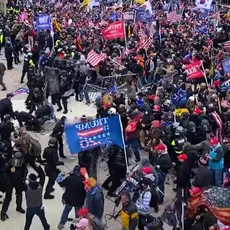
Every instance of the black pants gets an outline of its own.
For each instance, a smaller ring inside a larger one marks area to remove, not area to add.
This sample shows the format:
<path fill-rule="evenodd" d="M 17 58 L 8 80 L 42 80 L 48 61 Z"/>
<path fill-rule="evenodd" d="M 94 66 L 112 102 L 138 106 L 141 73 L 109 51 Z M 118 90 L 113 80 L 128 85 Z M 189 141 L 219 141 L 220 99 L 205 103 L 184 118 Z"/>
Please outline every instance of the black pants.
<path fill-rule="evenodd" d="M 59 155 L 61 157 L 65 156 L 64 155 L 63 144 L 63 139 L 61 135 L 56 137 L 58 141 Z"/>
<path fill-rule="evenodd" d="M 13 68 L 13 57 L 8 57 L 7 60 L 7 68 L 8 70 Z"/>
<path fill-rule="evenodd" d="M 22 83 L 26 74 L 27 72 L 28 74 L 28 69 L 23 67 L 21 79 L 21 81 Z"/>
<path fill-rule="evenodd" d="M 34 215 L 37 215 L 40 219 L 42 223 L 44 230 L 49 230 L 50 228 L 49 224 L 47 222 L 45 215 L 44 209 L 40 206 L 38 207 L 31 207 L 27 208 L 26 215 L 26 223 L 24 229 L 25 230 L 29 230 L 33 219 Z"/>
<path fill-rule="evenodd" d="M 62 109 L 62 107 L 63 104 L 64 111 L 67 111 L 68 109 L 67 104 L 68 106 L 67 97 L 61 97 L 57 102 L 58 108 L 61 109 Z M 62 104 L 61 106 L 61 101 L 62 103 Z"/>
<path fill-rule="evenodd" d="M 45 195 L 50 195 L 52 191 L 54 185 L 57 177 L 57 173 L 56 169 L 55 171 L 48 170 L 50 171 L 47 171 L 48 181 L 45 192 Z"/>
<path fill-rule="evenodd" d="M 12 197 L 13 187 L 11 184 L 7 184 L 5 188 L 5 198 L 3 202 L 1 213 L 1 215 L 3 215 L 7 213 Z"/>

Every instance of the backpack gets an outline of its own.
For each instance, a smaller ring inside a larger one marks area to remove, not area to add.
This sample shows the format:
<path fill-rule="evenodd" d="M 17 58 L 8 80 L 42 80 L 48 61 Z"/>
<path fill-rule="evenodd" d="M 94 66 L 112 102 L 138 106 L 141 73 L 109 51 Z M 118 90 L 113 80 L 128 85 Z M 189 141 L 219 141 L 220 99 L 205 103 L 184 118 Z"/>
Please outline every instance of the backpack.
<path fill-rule="evenodd" d="M 34 139 L 33 137 L 29 136 L 29 154 L 35 157 L 36 157 L 40 156 L 42 151 L 41 150 L 41 145 L 38 140 Z"/>
<path fill-rule="evenodd" d="M 151 208 L 155 208 L 157 206 L 159 199 L 159 195 L 155 188 L 152 186 L 151 187 L 151 188 L 146 190 L 143 194 L 142 197 L 143 200 L 145 193 L 146 192 L 150 191 L 151 193 L 151 199 L 149 205 Z"/>

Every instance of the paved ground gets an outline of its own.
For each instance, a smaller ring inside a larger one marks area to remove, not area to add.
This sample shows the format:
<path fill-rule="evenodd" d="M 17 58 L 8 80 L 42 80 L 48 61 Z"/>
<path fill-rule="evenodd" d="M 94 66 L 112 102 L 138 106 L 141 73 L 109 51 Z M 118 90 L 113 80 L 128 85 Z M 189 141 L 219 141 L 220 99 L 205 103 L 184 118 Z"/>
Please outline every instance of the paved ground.
<path fill-rule="evenodd" d="M 54 191 L 55 199 L 53 200 L 45 200 L 44 204 L 46 208 L 46 214 L 48 221 L 51 226 L 51 230 L 56 230 L 58 225 L 63 208 L 61 201 L 61 197 L 63 193 L 63 191 L 56 183 L 55 188 L 55 193 Z M 15 195 L 13 195 L 12 201 L 8 213 L 10 219 L 4 222 L 0 222 L 1 227 L 0 228 L 2 230 L 23 230 L 25 221 L 25 215 L 17 213 L 15 210 L 16 207 L 15 202 Z M 21 86 L 20 79 L 22 64 L 18 65 L 11 71 L 7 71 L 4 77 L 4 81 L 7 87 L 7 92 L 0 91 L 0 98 L 5 97 L 6 93 L 14 91 Z M 79 117 L 84 114 L 88 116 L 95 116 L 95 108 L 92 106 L 88 106 L 83 103 L 76 102 L 71 98 L 69 105 L 70 108 L 67 116 L 69 120 L 73 120 L 74 117 Z M 59 168 L 64 171 L 68 171 L 74 167 L 77 163 L 77 157 L 70 155 L 67 147 L 65 144 L 65 154 L 69 157 L 65 161 L 65 165 Z M 26 95 L 19 95 L 14 98 L 13 101 L 14 110 L 20 110 L 18 111 L 26 110 L 24 102 Z M 166 204 L 171 203 L 175 195 L 172 191 L 172 186 L 167 186 L 166 191 L 166 196 L 164 204 L 160 208 L 160 212 L 155 216 L 159 216 L 162 212 Z M 107 171 L 104 171 L 107 167 L 105 163 L 101 163 L 98 178 L 98 182 L 101 183 L 103 182 L 107 175 Z M 121 230 L 121 225 L 117 221 L 113 220 L 108 220 L 108 229 L 113 230 Z M 40 140 L 43 148 L 47 146 L 49 135 L 33 134 L 36 138 Z M 105 202 L 105 214 L 111 214 L 113 210 L 114 204 L 110 200 L 106 199 Z M 32 225 L 30 230 L 41 230 L 42 226 L 38 218 L 34 217 Z M 63 114 L 60 112 L 55 114 L 60 118 Z M 165 225 L 164 228 L 166 230 L 172 229 Z M 69 224 L 68 222 L 65 229 L 69 229 Z M 73 212 L 69 215 L 73 217 L 74 213 Z M 25 208 L 25 202 L 23 202 L 23 208 Z M 3 54 L 0 58 L 4 59 L 3 58 Z M 6 61 L 2 60 L 4 63 Z"/>

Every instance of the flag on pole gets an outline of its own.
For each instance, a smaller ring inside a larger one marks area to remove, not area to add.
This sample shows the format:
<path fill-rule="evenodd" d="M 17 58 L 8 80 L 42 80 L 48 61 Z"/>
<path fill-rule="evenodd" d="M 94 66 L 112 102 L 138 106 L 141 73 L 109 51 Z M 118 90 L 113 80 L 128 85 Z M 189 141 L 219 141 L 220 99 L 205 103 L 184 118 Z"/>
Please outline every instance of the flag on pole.
<path fill-rule="evenodd" d="M 167 14 L 167 21 L 169 21 L 173 23 L 176 23 L 181 20 L 182 16 L 182 12 L 179 10 L 175 11 L 173 11 Z"/>
<path fill-rule="evenodd" d="M 118 115 L 107 117 L 94 120 L 84 123 L 67 124 L 65 127 L 66 139 L 71 153 L 74 154 L 103 145 L 110 144 L 112 143 L 122 147 L 124 146 L 123 134 L 120 119 Z"/>
<path fill-rule="evenodd" d="M 103 38 L 107 40 L 111 40 L 119 38 L 125 38 L 125 26 L 123 21 L 118 21 L 114 22 L 109 25 L 101 31 L 102 33 Z"/>
<path fill-rule="evenodd" d="M 212 4 L 212 0 L 196 0 L 196 3 L 195 3 L 197 7 L 198 8 L 202 9 L 206 9 L 209 10 L 210 9 Z"/>
<path fill-rule="evenodd" d="M 102 53 L 103 54 L 98 54 L 93 50 L 92 50 L 88 53 L 87 57 L 87 61 L 90 65 L 94 67 L 98 65 L 101 61 L 104 61 L 107 57 L 107 55 Z"/>
<path fill-rule="evenodd" d="M 140 41 L 139 44 L 138 49 L 142 49 L 147 50 L 149 49 L 152 43 L 152 39 L 150 36 L 149 38 L 145 38 L 145 39 Z"/>

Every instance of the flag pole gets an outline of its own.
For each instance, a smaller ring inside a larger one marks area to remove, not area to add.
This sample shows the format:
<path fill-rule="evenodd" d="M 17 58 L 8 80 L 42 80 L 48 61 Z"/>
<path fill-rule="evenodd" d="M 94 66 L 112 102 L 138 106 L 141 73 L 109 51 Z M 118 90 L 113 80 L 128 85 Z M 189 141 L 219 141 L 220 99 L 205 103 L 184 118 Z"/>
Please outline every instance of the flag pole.
<path fill-rule="evenodd" d="M 202 63 L 202 68 L 205 79 L 206 85 L 209 86 L 207 79 L 207 74 L 206 76 L 205 70 L 203 64 L 203 60 Z"/>
<path fill-rule="evenodd" d="M 123 20 L 124 25 L 124 29 L 125 43 L 125 47 L 127 50 L 127 41 L 126 34 L 126 30 L 125 26 L 126 26 L 124 19 Z"/>
<path fill-rule="evenodd" d="M 119 116 L 119 120 L 121 129 L 121 134 L 123 145 L 124 150 L 125 158 L 126 169 L 128 170 L 128 160 L 126 148 L 125 143 L 123 131 L 123 128 L 120 115 L 117 116 Z"/>

